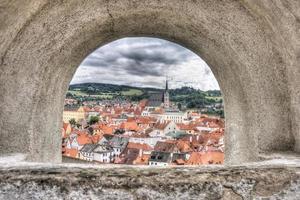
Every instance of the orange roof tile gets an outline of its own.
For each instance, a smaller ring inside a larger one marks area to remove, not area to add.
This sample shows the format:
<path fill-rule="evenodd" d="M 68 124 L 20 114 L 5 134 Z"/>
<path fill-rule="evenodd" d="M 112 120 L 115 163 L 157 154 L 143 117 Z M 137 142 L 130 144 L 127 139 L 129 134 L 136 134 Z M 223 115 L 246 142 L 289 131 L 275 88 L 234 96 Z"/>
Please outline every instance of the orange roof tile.
<path fill-rule="evenodd" d="M 179 140 L 178 140 L 176 144 L 180 152 L 191 152 L 194 150 L 190 147 L 189 142 L 180 140 Z"/>
<path fill-rule="evenodd" d="M 120 126 L 120 128 L 125 130 L 132 131 L 139 131 L 140 129 L 135 121 L 131 121 L 133 122 L 123 122 Z"/>
<path fill-rule="evenodd" d="M 111 126 L 107 126 L 106 124 L 99 124 L 98 129 L 100 129 L 103 133 L 104 134 L 113 134 L 114 130 L 115 129 Z"/>
<path fill-rule="evenodd" d="M 127 144 L 127 148 L 130 149 L 141 149 L 145 151 L 149 151 L 153 150 L 153 148 L 147 144 L 136 143 L 130 142 Z"/>
<path fill-rule="evenodd" d="M 77 158 L 78 152 L 78 150 L 76 149 L 70 149 L 66 148 L 64 154 L 66 156 L 70 157 Z"/>
<path fill-rule="evenodd" d="M 176 124 L 180 130 L 195 130 L 196 128 L 196 124 L 187 124 L 179 123 L 177 124 Z"/>
<path fill-rule="evenodd" d="M 201 155 L 201 153 L 199 152 L 193 152 L 190 154 L 190 158 L 187 160 L 186 164 L 191 165 L 198 165 L 202 164 Z"/>
<path fill-rule="evenodd" d="M 176 159 L 174 162 L 179 165 L 184 165 L 186 162 L 182 159 Z"/>
<path fill-rule="evenodd" d="M 157 122 L 154 126 L 155 130 L 156 129 L 162 130 L 166 128 L 171 121 L 167 121 L 163 122 Z"/>
<path fill-rule="evenodd" d="M 215 151 L 213 152 L 206 152 L 202 153 L 201 158 L 202 164 L 223 164 L 224 162 L 224 153 L 222 152 Z"/>
<path fill-rule="evenodd" d="M 138 156 L 134 161 L 134 164 L 139 165 L 147 165 L 150 157 L 150 154 L 143 154 L 142 156 Z"/>
<path fill-rule="evenodd" d="M 88 134 L 84 133 L 80 133 L 82 134 L 78 134 L 77 141 L 79 145 L 89 144 L 93 143 L 91 138 Z"/>

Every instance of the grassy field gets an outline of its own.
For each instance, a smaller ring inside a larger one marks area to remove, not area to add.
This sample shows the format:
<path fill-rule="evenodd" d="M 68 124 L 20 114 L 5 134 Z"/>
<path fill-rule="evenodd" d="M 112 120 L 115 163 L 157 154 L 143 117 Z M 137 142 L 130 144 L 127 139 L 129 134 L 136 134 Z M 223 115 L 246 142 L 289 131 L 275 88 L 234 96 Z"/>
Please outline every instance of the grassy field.
<path fill-rule="evenodd" d="M 213 97 L 207 96 L 204 98 L 209 99 L 213 99 L 217 101 L 221 100 L 222 99 L 221 95 L 220 97 L 215 97 L 211 96 Z"/>
<path fill-rule="evenodd" d="M 76 91 L 74 90 L 69 90 L 68 92 L 72 94 L 73 95 L 80 96 L 84 96 L 82 97 L 87 96 L 89 95 L 85 93 L 85 92 L 77 90 Z"/>
<path fill-rule="evenodd" d="M 97 94 L 89 95 L 83 91 L 77 91 L 79 90 L 73 91 L 75 90 L 69 90 L 68 92 L 74 95 L 84 97 L 90 96 L 91 97 L 95 97 L 108 98 L 112 98 L 115 93 L 107 93 Z"/>
<path fill-rule="evenodd" d="M 122 91 L 121 94 L 125 96 L 130 96 L 137 95 L 138 96 L 143 94 L 143 91 L 142 91 L 138 89 L 131 89 L 128 91 Z"/>

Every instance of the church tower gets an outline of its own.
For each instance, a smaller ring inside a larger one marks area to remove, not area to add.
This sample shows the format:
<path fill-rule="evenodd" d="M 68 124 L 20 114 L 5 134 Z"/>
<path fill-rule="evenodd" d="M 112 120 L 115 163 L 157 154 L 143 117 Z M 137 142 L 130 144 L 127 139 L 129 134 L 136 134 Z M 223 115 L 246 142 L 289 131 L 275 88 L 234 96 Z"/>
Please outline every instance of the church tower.
<path fill-rule="evenodd" d="M 164 93 L 164 108 L 168 109 L 170 106 L 169 94 L 168 87 L 168 81 L 166 78 L 166 85 Z"/>

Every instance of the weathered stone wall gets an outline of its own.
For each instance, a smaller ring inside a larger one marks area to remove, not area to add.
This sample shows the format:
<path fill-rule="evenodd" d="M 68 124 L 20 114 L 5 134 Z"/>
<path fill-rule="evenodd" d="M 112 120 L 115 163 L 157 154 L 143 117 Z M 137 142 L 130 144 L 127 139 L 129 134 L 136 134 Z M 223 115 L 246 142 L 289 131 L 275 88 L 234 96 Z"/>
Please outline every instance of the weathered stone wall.
<path fill-rule="evenodd" d="M 204 200 L 240 200 L 261 199 L 296 200 L 300 199 L 300 168 L 284 168 L 280 167 L 258 168 L 247 168 L 243 167 L 229 168 L 207 168 L 203 169 L 199 168 L 134 168 L 126 167 L 94 169 L 72 168 L 65 168 L 24 168 L 0 169 L 0 199 L 21 200 L 34 199 L 98 199 L 109 200 L 107 199 L 137 200 L 141 199 L 146 200 L 162 199 L 171 200 L 175 199 Z"/>
<path fill-rule="evenodd" d="M 170 0 L 166 1 L 154 0 L 88 0 L 74 0 L 70 1 L 52 0 L 0 0 L 0 126 L 1 130 L 0 153 L 17 152 L 26 152 L 29 160 L 61 162 L 60 132 L 63 101 L 68 85 L 76 69 L 84 58 L 96 48 L 113 40 L 129 36 L 150 36 L 164 38 L 178 43 L 192 50 L 208 63 L 215 75 L 223 92 L 225 103 L 226 129 L 226 163 L 236 163 L 257 160 L 259 152 L 281 151 L 294 149 L 300 151 L 300 111 L 299 22 L 300 1 L 296 0 L 277 0 L 271 1 L 249 0 L 203 0 L 199 1 L 189 0 Z"/>

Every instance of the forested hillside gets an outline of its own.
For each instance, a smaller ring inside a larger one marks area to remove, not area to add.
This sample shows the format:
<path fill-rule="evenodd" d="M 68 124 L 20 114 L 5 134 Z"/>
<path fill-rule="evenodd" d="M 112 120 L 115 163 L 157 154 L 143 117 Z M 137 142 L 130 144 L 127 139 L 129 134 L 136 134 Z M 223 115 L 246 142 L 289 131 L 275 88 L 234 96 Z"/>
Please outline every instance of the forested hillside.
<path fill-rule="evenodd" d="M 122 85 L 118 85 L 97 83 L 84 83 L 80 84 L 70 85 L 67 95 L 68 98 L 74 98 L 80 100 L 103 100 L 118 99 L 134 101 L 138 101 L 149 97 L 149 94 L 153 92 L 163 92 L 163 89 L 151 88 L 146 88 L 134 87 Z M 222 99 L 221 92 L 218 90 L 203 91 L 189 87 L 184 87 L 176 89 L 169 89 L 170 97 L 170 101 L 177 103 L 181 107 L 188 108 L 202 108 L 216 105 L 222 103 Z"/>

